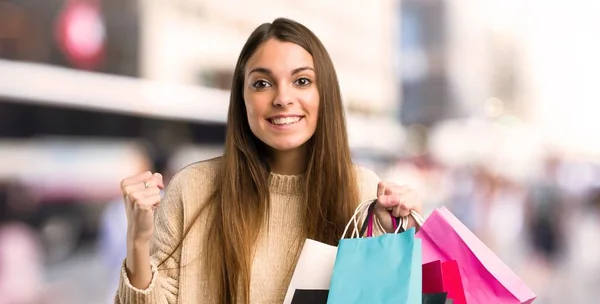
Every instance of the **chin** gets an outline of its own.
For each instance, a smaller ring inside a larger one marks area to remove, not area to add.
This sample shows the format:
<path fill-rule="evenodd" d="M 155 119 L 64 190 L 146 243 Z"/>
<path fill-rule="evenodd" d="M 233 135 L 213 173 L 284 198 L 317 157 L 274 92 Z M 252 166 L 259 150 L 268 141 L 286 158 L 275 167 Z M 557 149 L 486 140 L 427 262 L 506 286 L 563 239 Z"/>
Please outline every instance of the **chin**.
<path fill-rule="evenodd" d="M 292 151 L 298 149 L 302 147 L 306 144 L 307 140 L 299 140 L 297 141 L 271 141 L 267 143 L 268 146 L 273 149 L 277 151 L 288 152 L 288 151 Z"/>

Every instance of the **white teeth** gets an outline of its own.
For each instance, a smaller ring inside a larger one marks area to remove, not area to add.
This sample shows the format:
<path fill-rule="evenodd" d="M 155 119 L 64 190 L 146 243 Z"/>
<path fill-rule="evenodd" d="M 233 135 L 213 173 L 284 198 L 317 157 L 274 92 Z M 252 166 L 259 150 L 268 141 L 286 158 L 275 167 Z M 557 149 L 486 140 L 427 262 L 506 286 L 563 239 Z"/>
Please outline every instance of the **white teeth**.
<path fill-rule="evenodd" d="M 300 117 L 286 117 L 282 118 L 277 118 L 269 120 L 272 121 L 270 122 L 276 125 L 285 125 L 292 124 L 297 122 L 302 118 Z"/>

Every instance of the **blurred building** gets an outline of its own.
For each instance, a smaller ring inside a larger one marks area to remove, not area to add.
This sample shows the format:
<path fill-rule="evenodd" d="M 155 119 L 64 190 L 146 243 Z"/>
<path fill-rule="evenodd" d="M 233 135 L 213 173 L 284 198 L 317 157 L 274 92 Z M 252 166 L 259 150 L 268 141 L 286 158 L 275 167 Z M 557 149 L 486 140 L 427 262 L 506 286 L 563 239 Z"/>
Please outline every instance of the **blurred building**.
<path fill-rule="evenodd" d="M 471 117 L 496 119 L 506 114 L 524 115 L 522 103 L 522 53 L 518 46 L 519 38 L 508 24 L 514 21 L 513 15 L 520 17 L 520 7 L 511 1 L 459 1 L 431 0 L 425 1 L 401 0 L 397 9 L 400 31 L 400 44 L 398 65 L 402 123 L 406 125 L 418 124 L 429 127 L 448 119 L 461 119 Z"/>

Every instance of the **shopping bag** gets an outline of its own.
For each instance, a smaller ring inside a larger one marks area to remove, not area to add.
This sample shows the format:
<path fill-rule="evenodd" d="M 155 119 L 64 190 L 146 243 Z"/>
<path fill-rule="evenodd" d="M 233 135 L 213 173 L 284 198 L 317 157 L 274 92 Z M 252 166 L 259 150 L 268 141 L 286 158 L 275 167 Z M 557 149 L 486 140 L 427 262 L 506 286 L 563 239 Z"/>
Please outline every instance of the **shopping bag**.
<path fill-rule="evenodd" d="M 465 304 L 466 302 L 458 265 L 457 261 L 453 260 L 444 262 L 438 260 L 423 264 L 422 268 L 423 288 L 423 293 L 439 293 L 446 292 L 449 298 L 453 299 L 455 304 Z"/>
<path fill-rule="evenodd" d="M 285 297 L 284 304 L 291 304 L 296 290 L 328 290 L 329 288 L 337 251 L 337 247 L 326 244 L 309 239 L 307 239 L 304 244 L 294 271 L 292 278 Z"/>
<path fill-rule="evenodd" d="M 328 296 L 328 290 L 313 290 L 297 289 L 295 292 L 293 297 L 290 304 L 326 304 Z"/>
<path fill-rule="evenodd" d="M 447 293 L 445 292 L 440 292 L 438 293 L 423 293 L 422 300 L 422 304 L 452 304 L 453 300 L 449 298 Z"/>
<path fill-rule="evenodd" d="M 415 237 L 415 229 L 413 228 L 401 233 L 393 233 L 370 237 L 359 238 L 358 225 L 355 220 L 354 232 L 351 238 L 342 239 L 339 244 L 333 271 L 328 299 L 328 303 L 338 304 L 353 303 L 359 304 L 364 303 L 421 303 L 422 298 L 421 257 L 421 241 Z M 355 211 L 355 217 L 360 210 L 364 203 Z M 372 213 L 368 221 L 373 219 Z M 352 221 L 347 225 L 351 225 Z"/>
<path fill-rule="evenodd" d="M 434 211 L 422 226 L 416 236 L 422 240 L 423 264 L 438 260 L 443 261 L 456 260 L 458 264 L 466 301 L 468 303 L 530 303 L 537 297 L 522 280 L 508 267 L 449 211 L 443 207 Z"/>

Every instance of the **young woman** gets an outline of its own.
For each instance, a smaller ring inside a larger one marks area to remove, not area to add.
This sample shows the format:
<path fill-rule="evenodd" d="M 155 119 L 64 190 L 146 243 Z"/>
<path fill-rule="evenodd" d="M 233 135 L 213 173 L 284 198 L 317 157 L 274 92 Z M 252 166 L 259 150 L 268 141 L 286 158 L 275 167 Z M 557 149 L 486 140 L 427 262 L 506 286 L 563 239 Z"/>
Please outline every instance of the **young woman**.
<path fill-rule="evenodd" d="M 162 202 L 159 193 L 163 186 L 161 174 L 148 172 L 124 179 L 121 184 L 126 203 L 128 222 L 128 250 L 116 299 L 120 303 L 282 303 L 303 242 L 307 237 L 336 246 L 356 206 L 364 200 L 378 198 L 376 213 L 386 230 L 393 231 L 389 211 L 398 216 L 407 216 L 411 210 L 421 211 L 421 203 L 410 188 L 380 181 L 373 172 L 352 164 L 339 85 L 331 59 L 319 39 L 303 25 L 287 19 L 279 19 L 259 26 L 250 36 L 242 50 L 235 68 L 228 115 L 225 149 L 222 157 L 193 164 L 180 171 L 171 181 Z"/>

